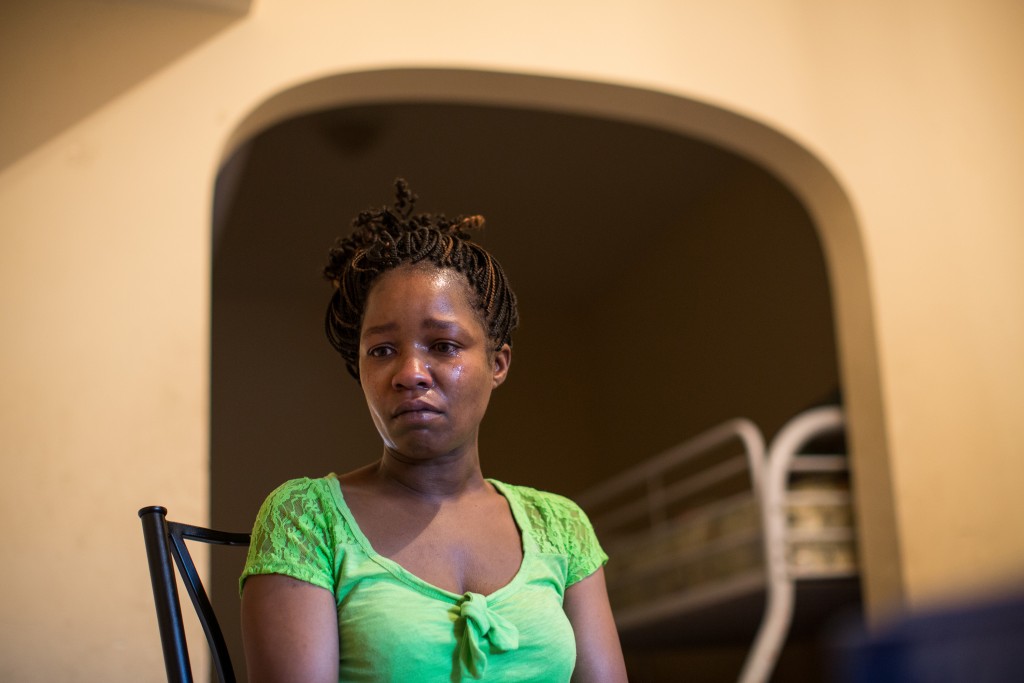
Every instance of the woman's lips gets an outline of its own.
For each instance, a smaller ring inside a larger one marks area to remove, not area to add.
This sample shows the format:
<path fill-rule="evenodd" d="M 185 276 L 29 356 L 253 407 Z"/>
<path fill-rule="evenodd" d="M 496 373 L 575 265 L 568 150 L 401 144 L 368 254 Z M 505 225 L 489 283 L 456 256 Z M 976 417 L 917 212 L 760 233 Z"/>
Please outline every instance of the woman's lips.
<path fill-rule="evenodd" d="M 397 407 L 393 413 L 393 417 L 397 418 L 402 416 L 419 417 L 426 417 L 441 414 L 440 410 L 428 402 L 421 400 L 405 401 Z"/>

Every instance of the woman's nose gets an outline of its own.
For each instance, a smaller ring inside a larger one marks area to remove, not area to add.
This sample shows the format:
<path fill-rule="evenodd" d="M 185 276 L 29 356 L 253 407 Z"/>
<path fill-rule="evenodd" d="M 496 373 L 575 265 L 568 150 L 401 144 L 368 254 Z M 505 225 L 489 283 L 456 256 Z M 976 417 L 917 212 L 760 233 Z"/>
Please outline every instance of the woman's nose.
<path fill-rule="evenodd" d="M 434 385 L 429 365 L 419 353 L 408 353 L 401 357 L 392 380 L 395 389 L 430 388 Z"/>

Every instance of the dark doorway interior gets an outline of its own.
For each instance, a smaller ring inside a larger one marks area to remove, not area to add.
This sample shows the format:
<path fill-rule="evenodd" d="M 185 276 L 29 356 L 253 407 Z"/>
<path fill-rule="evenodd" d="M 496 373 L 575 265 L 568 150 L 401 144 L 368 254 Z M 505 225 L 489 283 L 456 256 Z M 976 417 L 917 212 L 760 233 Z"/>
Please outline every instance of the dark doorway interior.
<path fill-rule="evenodd" d="M 484 214 L 488 227 L 479 239 L 498 255 L 518 292 L 522 320 L 509 381 L 496 393 L 482 436 L 481 452 L 487 476 L 570 494 L 729 417 L 753 418 L 769 438 L 786 419 L 838 388 L 837 363 L 828 277 L 817 233 L 801 203 L 777 179 L 744 158 L 695 139 L 647 127 L 543 111 L 447 104 L 392 103 L 322 111 L 290 120 L 263 132 L 235 154 L 220 175 L 215 209 L 212 334 L 211 452 L 212 522 L 222 528 L 247 528 L 267 492 L 287 478 L 345 471 L 377 458 L 380 447 L 357 386 L 322 336 L 322 317 L 331 289 L 318 275 L 328 248 L 360 209 L 391 201 L 394 177 L 407 177 L 426 211 Z M 237 561 L 214 559 L 212 589 L 231 640 L 237 644 Z"/>

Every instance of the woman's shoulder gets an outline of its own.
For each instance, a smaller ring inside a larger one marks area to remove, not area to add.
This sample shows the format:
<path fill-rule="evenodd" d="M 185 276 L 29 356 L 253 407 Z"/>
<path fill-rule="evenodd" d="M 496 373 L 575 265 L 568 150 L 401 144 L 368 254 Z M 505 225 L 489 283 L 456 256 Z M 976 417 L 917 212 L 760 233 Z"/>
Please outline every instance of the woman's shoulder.
<path fill-rule="evenodd" d="M 490 481 L 513 501 L 513 505 L 519 505 L 525 514 L 526 527 L 523 531 L 535 540 L 537 548 L 543 553 L 557 554 L 567 558 L 567 576 L 566 585 L 570 585 L 589 575 L 608 560 L 607 556 L 601 548 L 589 518 L 583 509 L 568 497 L 526 486 Z"/>
<path fill-rule="evenodd" d="M 279 485 L 268 494 L 262 504 L 258 517 L 264 520 L 271 519 L 317 517 L 321 524 L 336 516 L 333 512 L 337 509 L 338 485 L 334 473 L 321 477 L 300 477 L 287 480 Z"/>
<path fill-rule="evenodd" d="M 531 529 L 541 537 L 545 537 L 557 543 L 567 538 L 576 538 L 593 535 L 593 528 L 587 515 L 579 505 L 566 496 L 522 485 L 515 485 L 491 480 L 513 503 L 521 508 Z"/>
<path fill-rule="evenodd" d="M 340 515 L 333 499 L 331 476 L 314 478 L 304 477 L 287 480 L 275 488 L 265 499 L 254 522 L 251 543 L 240 585 L 252 574 L 283 574 L 333 591 L 333 560 L 341 550 L 339 540 L 345 538 Z"/>
<path fill-rule="evenodd" d="M 561 516 L 567 514 L 574 515 L 582 513 L 580 507 L 568 497 L 555 493 L 542 490 L 525 485 L 511 484 L 491 479 L 491 483 L 499 487 L 503 493 L 513 497 L 527 509 L 535 509 L 543 514 L 552 514 Z"/>
<path fill-rule="evenodd" d="M 282 501 L 292 499 L 313 497 L 318 498 L 329 495 L 336 484 L 337 477 L 333 473 L 320 477 L 299 477 L 286 480 L 271 491 L 267 498 Z"/>

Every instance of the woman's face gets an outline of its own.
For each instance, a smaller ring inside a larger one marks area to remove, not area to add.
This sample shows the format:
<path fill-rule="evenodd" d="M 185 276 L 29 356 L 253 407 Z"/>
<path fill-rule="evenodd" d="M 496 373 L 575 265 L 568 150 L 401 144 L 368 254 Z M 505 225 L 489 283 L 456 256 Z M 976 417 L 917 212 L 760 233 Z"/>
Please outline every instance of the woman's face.
<path fill-rule="evenodd" d="M 359 368 L 361 383 L 371 415 L 387 449 L 398 458 L 417 460 L 476 451 L 479 428 L 493 390 L 505 380 L 512 352 L 507 345 L 494 352 L 478 315 L 470 303 L 471 290 L 463 275 L 452 270 L 403 266 L 381 275 L 368 294 L 360 335 Z"/>

